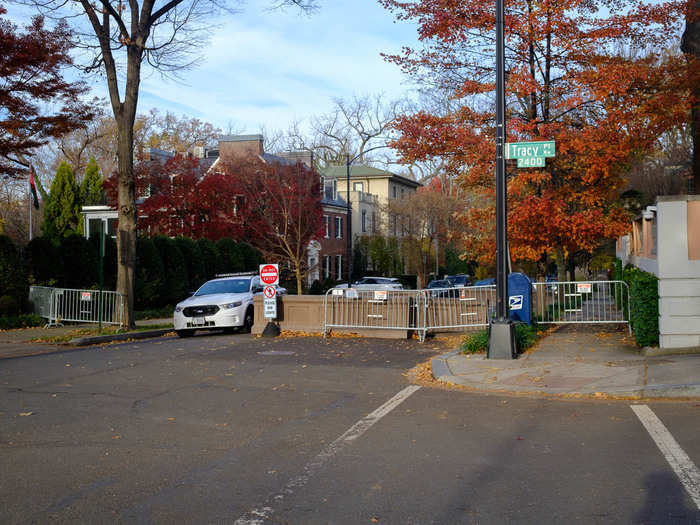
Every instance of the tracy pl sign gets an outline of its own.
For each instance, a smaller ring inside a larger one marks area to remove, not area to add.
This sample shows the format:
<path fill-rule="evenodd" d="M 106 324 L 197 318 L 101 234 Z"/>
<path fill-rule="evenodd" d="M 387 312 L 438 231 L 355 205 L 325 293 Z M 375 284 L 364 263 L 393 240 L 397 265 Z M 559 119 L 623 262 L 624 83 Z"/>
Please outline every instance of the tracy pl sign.
<path fill-rule="evenodd" d="M 528 142 L 506 143 L 506 159 L 517 159 L 519 168 L 538 167 L 544 167 L 546 158 L 555 157 L 555 141 L 539 141 L 537 142 Z"/>

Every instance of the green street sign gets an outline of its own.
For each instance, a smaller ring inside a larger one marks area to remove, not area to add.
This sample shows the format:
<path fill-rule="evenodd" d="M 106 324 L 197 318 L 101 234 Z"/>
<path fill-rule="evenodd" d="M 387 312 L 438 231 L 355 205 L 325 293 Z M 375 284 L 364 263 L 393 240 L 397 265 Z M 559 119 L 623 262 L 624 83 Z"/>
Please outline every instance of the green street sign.
<path fill-rule="evenodd" d="M 530 142 L 506 143 L 506 159 L 544 158 L 555 156 L 555 141 L 540 141 L 538 142 Z M 543 167 L 544 163 L 540 165 L 530 166 L 529 167 Z M 529 166 L 521 166 L 519 161 L 518 167 L 527 167 Z"/>
<path fill-rule="evenodd" d="M 517 168 L 541 168 L 545 167 L 545 157 L 523 157 L 525 158 L 519 157 L 521 158 L 517 158 Z"/>

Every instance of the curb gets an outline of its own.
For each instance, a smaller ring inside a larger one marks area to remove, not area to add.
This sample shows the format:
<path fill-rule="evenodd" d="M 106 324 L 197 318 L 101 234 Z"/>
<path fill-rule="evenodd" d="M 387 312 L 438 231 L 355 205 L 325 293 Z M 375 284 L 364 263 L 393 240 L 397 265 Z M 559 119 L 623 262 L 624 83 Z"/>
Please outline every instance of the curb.
<path fill-rule="evenodd" d="M 700 346 L 692 347 L 666 348 L 654 347 L 647 346 L 641 349 L 641 356 L 650 357 L 676 355 L 687 355 L 700 354 Z"/>
<path fill-rule="evenodd" d="M 459 385 L 478 392 L 491 393 L 537 395 L 542 395 L 565 398 L 580 396 L 598 398 L 597 392 L 570 392 L 566 393 L 552 392 L 542 389 L 533 389 L 505 388 L 495 385 L 491 388 L 480 385 L 476 386 L 466 383 L 463 378 L 454 374 L 447 363 L 448 359 L 462 353 L 458 350 L 442 354 L 431 359 L 431 365 L 433 376 L 437 381 L 449 385 Z M 600 390 L 602 394 L 616 398 L 630 398 L 643 399 L 648 398 L 665 399 L 700 398 L 700 383 L 691 383 L 687 384 L 660 384 L 640 386 L 632 389 L 627 388 Z"/>
<path fill-rule="evenodd" d="M 447 359 L 459 354 L 460 352 L 458 350 L 443 354 L 442 354 L 431 359 L 431 366 L 433 375 L 436 380 L 445 382 L 447 377 L 451 378 L 455 377 L 447 364 Z"/>
<path fill-rule="evenodd" d="M 641 391 L 642 397 L 655 398 L 700 398 L 700 383 L 695 383 L 691 384 L 682 384 L 668 385 L 664 384 L 656 385 L 649 385 L 644 387 Z"/>
<path fill-rule="evenodd" d="M 159 337 L 174 331 L 174 328 L 170 328 L 166 329 L 161 329 L 126 333 L 100 336 L 85 337 L 73 339 L 63 344 L 69 346 L 86 346 L 117 341 L 135 340 Z"/>

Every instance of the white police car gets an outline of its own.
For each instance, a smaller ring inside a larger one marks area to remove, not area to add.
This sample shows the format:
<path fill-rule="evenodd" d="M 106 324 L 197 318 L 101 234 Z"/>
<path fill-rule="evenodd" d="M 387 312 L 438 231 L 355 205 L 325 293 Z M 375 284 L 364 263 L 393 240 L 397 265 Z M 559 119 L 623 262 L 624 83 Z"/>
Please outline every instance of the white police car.
<path fill-rule="evenodd" d="M 181 337 L 190 337 L 198 330 L 207 330 L 222 329 L 226 331 L 232 331 L 237 328 L 249 333 L 254 321 L 253 297 L 263 292 L 263 286 L 257 274 L 227 274 L 226 276 L 208 281 L 201 286 L 192 296 L 177 304 L 174 311 L 173 320 L 175 331 Z M 285 293 L 283 288 L 278 288 L 277 294 Z"/>

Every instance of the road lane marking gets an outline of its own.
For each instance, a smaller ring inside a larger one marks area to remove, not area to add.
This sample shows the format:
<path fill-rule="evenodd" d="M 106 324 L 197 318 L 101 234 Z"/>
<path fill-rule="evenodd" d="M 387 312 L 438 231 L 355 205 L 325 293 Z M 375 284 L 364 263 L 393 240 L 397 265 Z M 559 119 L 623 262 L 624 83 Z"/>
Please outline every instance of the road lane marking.
<path fill-rule="evenodd" d="M 698 509 L 700 509 L 700 471 L 690 458 L 683 450 L 660 420 L 647 405 L 631 405 L 632 409 L 648 432 L 678 477 Z"/>
<path fill-rule="evenodd" d="M 319 472 L 327 462 L 339 453 L 349 444 L 360 437 L 376 423 L 422 387 L 415 385 L 410 385 L 402 390 L 367 416 L 358 421 L 308 463 L 304 466 L 302 474 L 288 481 L 280 492 L 271 496 L 260 506 L 249 511 L 235 521 L 233 525 L 260 525 L 270 518 L 274 511 L 272 504 L 282 501 L 285 497 L 293 494 L 297 490 L 305 486 L 313 476 Z"/>

